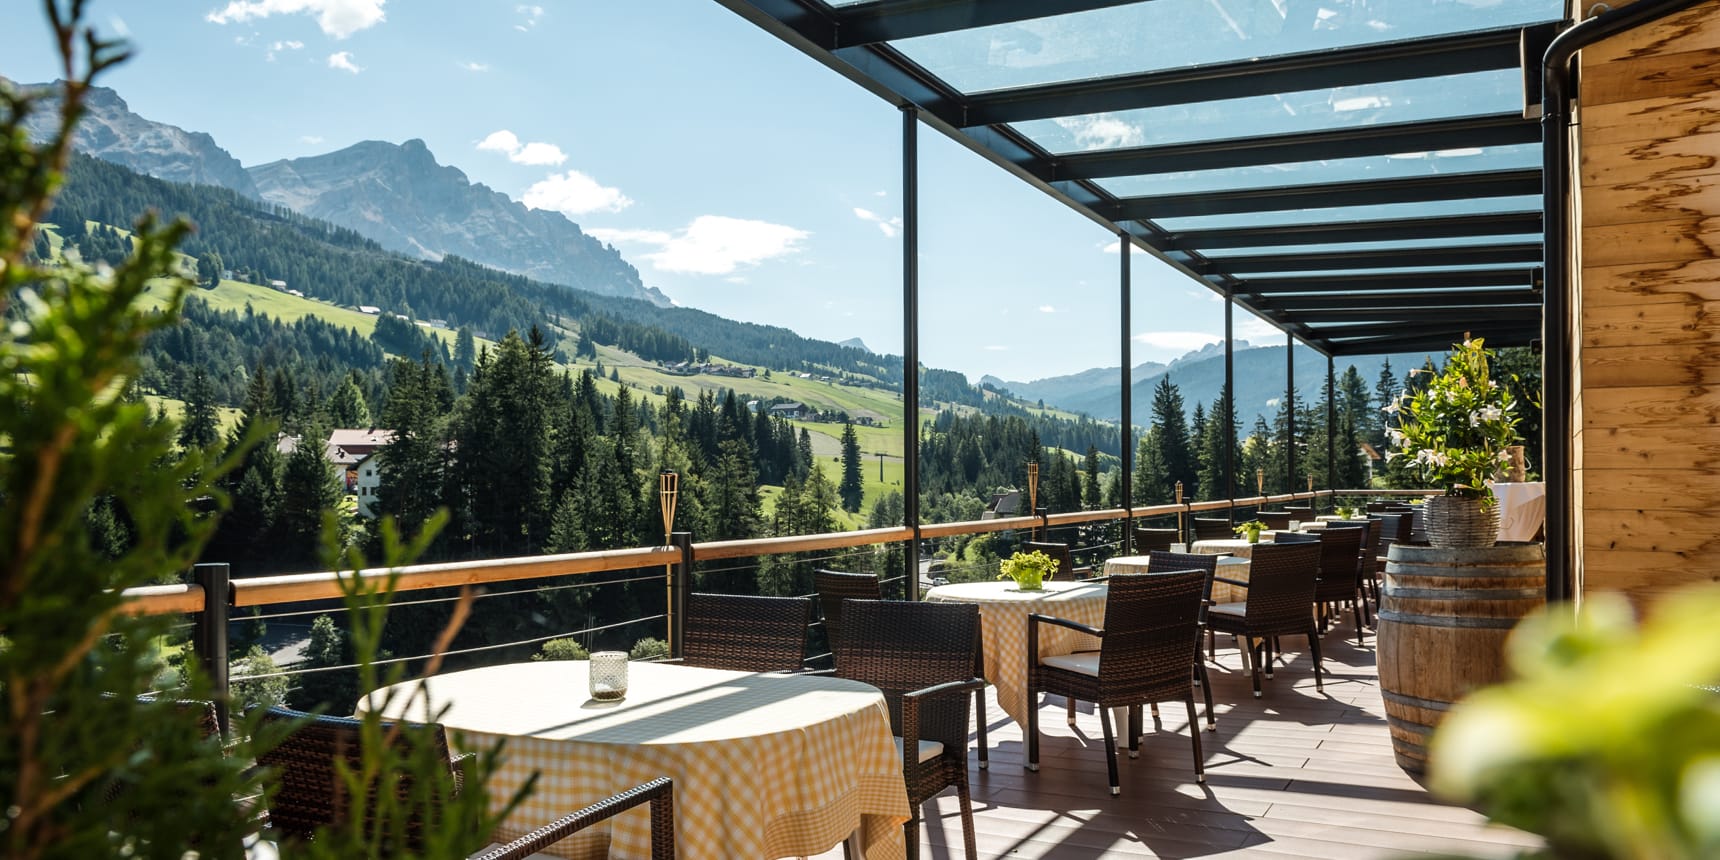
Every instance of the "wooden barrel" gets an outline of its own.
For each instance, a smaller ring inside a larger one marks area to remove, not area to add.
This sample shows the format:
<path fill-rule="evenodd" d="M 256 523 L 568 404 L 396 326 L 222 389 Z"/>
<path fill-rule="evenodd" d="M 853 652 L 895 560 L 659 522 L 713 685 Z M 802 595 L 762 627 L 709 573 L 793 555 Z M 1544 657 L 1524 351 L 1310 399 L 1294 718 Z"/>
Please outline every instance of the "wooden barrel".
<path fill-rule="evenodd" d="M 1428 738 L 1452 704 L 1470 691 L 1504 679 L 1503 643 L 1516 622 L 1545 603 L 1545 551 L 1540 544 L 1503 544 L 1488 548 L 1441 549 L 1395 543 L 1388 552 L 1377 635 L 1378 676 L 1397 763 L 1412 774 L 1425 772 Z"/>

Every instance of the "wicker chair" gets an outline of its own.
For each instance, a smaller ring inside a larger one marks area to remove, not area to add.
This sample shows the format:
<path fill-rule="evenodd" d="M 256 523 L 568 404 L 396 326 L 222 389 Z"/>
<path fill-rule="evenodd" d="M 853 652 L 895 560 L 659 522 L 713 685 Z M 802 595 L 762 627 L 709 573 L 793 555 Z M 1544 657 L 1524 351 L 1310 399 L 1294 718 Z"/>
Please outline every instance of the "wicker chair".
<path fill-rule="evenodd" d="M 1074 566 L 1070 549 L 1067 543 L 1053 542 L 1024 541 L 1021 545 L 1021 552 L 1039 551 L 1049 556 L 1058 562 L 1056 573 L 1065 579 L 1080 578 L 1089 578 L 1093 571 L 1091 566 L 1080 568 Z"/>
<path fill-rule="evenodd" d="M 1300 521 L 1310 521 L 1314 520 L 1316 516 L 1314 508 L 1310 506 L 1305 507 L 1291 506 L 1287 505 L 1284 509 L 1286 513 L 1290 514 L 1291 518 Z"/>
<path fill-rule="evenodd" d="M 1103 630 L 1060 618 L 1038 614 L 1029 615 L 1027 654 L 1036 654 L 1040 625 L 1052 624 L 1100 637 L 1100 651 L 1048 657 L 1029 664 L 1028 702 L 1037 702 L 1041 691 L 1096 704 L 1105 738 L 1111 795 L 1121 794 L 1110 708 L 1129 707 L 1128 739 L 1131 758 L 1138 756 L 1142 704 L 1182 699 L 1188 710 L 1197 782 L 1204 782 L 1204 766 L 1192 682 L 1200 641 L 1200 612 L 1212 578 L 1208 572 L 1194 570 L 1165 573 L 1119 574 L 1111 577 Z M 1028 768 L 1037 772 L 1039 756 L 1038 708 L 1029 708 L 1027 729 Z"/>
<path fill-rule="evenodd" d="M 952 786 L 958 791 L 966 857 L 977 857 L 974 826 L 967 774 L 968 705 L 973 692 L 983 690 L 984 682 L 974 675 L 980 640 L 978 607 L 972 604 L 850 600 L 844 608 L 844 633 L 837 645 L 836 675 L 878 687 L 886 698 L 893 731 L 902 741 L 904 776 L 912 817 L 904 826 L 909 860 L 919 856 L 920 808 L 927 800 Z"/>
<path fill-rule="evenodd" d="M 1165 551 L 1156 551 L 1149 554 L 1149 571 L 1172 571 L 1199 570 L 1207 574 L 1207 582 L 1202 594 L 1202 603 L 1199 620 L 1203 637 L 1211 635 L 1207 628 L 1207 616 L 1212 603 L 1212 581 L 1215 576 L 1219 555 L 1176 553 Z M 1197 638 L 1195 660 L 1196 679 L 1202 688 L 1207 720 L 1207 731 L 1216 731 L 1216 720 L 1209 676 L 1205 661 L 1200 659 L 1200 644 Z"/>
<path fill-rule="evenodd" d="M 1157 528 L 1137 527 L 1133 529 L 1134 545 L 1134 552 L 1144 554 L 1153 551 L 1169 551 L 1172 545 L 1181 540 L 1178 530 L 1174 528 Z"/>
<path fill-rule="evenodd" d="M 1241 603 L 1216 604 L 1208 609 L 1208 626 L 1215 633 L 1229 633 L 1241 638 L 1245 667 L 1251 672 L 1255 697 L 1261 697 L 1261 674 L 1270 678 L 1270 638 L 1285 635 L 1307 635 L 1314 664 L 1314 674 L 1317 689 L 1324 691 L 1318 632 L 1312 611 L 1320 562 L 1321 546 L 1314 543 L 1256 545 L 1251 558 L 1249 581 L 1245 583 L 1220 577 L 1215 580 L 1248 588 L 1248 599 Z M 1256 654 L 1255 637 L 1262 637 L 1261 653 Z"/>
<path fill-rule="evenodd" d="M 676 854 L 674 829 L 672 780 L 665 776 L 596 803 L 535 830 L 524 836 L 477 856 L 476 860 L 522 860 L 577 832 L 642 804 L 649 803 L 652 823 L 651 860 L 673 860 Z"/>
<path fill-rule="evenodd" d="M 1271 530 L 1289 530 L 1292 514 L 1287 511 L 1257 511 L 1254 515 L 1255 519 L 1266 524 Z"/>
<path fill-rule="evenodd" d="M 1191 521 L 1195 540 L 1226 539 L 1235 537 L 1234 527 L 1229 519 L 1193 517 Z"/>
<path fill-rule="evenodd" d="M 349 820 L 351 802 L 345 780 L 337 772 L 337 761 L 355 773 L 362 768 L 362 721 L 358 719 L 313 715 L 281 707 L 270 707 L 263 716 L 264 724 L 286 722 L 298 724 L 280 744 L 258 756 L 258 765 L 271 769 L 266 781 L 272 789 L 268 796 L 270 826 L 291 839 L 309 839 L 320 828 L 339 828 L 361 824 Z M 443 727 L 433 724 L 417 726 L 421 731 L 387 732 L 393 725 L 384 723 L 385 733 L 396 744 L 430 743 L 449 764 L 445 797 L 457 797 L 462 789 L 464 764 L 471 756 L 451 757 Z M 432 807 L 415 810 L 406 825 L 406 845 L 396 847 L 396 853 L 415 852 L 421 844 L 423 833 L 437 825 L 441 809 Z M 409 777 L 397 777 L 393 787 L 403 802 L 409 802 L 415 792 Z M 443 796 L 441 792 L 430 792 L 432 798 Z"/>
<path fill-rule="evenodd" d="M 804 597 L 771 597 L 694 593 L 687 597 L 682 657 L 687 666 L 754 672 L 795 672 L 804 669 L 806 635 L 812 619 L 812 600 Z"/>
<path fill-rule="evenodd" d="M 881 600 L 882 596 L 880 579 L 875 575 L 825 570 L 814 570 L 814 583 L 827 641 L 834 655 L 836 643 L 843 630 L 843 600 L 850 599 Z"/>
<path fill-rule="evenodd" d="M 1322 619 L 1330 622 L 1329 607 L 1341 609 L 1346 603 L 1351 609 L 1358 636 L 1358 644 L 1363 643 L 1364 629 L 1361 605 L 1360 555 L 1366 542 L 1367 528 L 1350 524 L 1332 523 L 1319 534 L 1321 549 L 1319 577 L 1315 600 L 1320 606 Z"/>

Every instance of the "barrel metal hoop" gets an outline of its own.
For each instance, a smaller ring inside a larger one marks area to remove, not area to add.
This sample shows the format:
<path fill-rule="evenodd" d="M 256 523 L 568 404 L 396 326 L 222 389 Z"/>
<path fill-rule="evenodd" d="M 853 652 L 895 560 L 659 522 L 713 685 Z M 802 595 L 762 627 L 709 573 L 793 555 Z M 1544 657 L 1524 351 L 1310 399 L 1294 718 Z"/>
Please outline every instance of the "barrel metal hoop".
<path fill-rule="evenodd" d="M 1392 621 L 1416 626 L 1483 629 L 1512 629 L 1522 620 L 1521 616 L 1502 618 L 1435 616 L 1402 612 L 1381 608 L 1378 613 L 1378 618 L 1383 621 Z"/>
<path fill-rule="evenodd" d="M 1452 703 L 1419 698 L 1381 689 L 1382 698 L 1387 702 L 1412 707 L 1443 712 L 1448 711 Z M 1428 734 L 1433 730 L 1433 726 L 1426 725 L 1405 719 L 1401 716 L 1393 718 L 1394 725 L 1401 728 L 1406 728 L 1421 734 Z"/>
<path fill-rule="evenodd" d="M 1533 599 L 1538 601 L 1545 599 L 1545 591 L 1542 587 L 1514 589 L 1473 589 L 1458 591 L 1445 589 L 1410 588 L 1388 584 L 1385 589 L 1385 597 L 1392 598 L 1444 600 L 1460 599 L 1501 600 Z"/>

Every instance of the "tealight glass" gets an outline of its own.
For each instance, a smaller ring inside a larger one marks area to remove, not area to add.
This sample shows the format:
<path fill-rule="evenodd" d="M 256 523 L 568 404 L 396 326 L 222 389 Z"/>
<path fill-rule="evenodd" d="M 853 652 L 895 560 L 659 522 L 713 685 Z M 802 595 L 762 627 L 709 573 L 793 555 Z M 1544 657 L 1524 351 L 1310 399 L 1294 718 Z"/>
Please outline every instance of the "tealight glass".
<path fill-rule="evenodd" d="M 589 690 L 592 698 L 599 701 L 614 701 L 625 697 L 628 685 L 628 653 L 619 651 L 603 651 L 590 654 L 589 662 Z"/>

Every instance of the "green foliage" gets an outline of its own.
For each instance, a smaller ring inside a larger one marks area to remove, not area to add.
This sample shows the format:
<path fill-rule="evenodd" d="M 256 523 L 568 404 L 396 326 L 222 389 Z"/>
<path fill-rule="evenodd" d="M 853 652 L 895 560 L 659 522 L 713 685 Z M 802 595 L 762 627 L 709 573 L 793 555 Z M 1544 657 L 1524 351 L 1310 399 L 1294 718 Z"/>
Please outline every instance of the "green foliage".
<path fill-rule="evenodd" d="M 573 638 L 557 638 L 542 643 L 540 653 L 533 655 L 531 659 L 535 661 L 570 660 L 584 660 L 589 659 L 589 651 Z"/>
<path fill-rule="evenodd" d="M 1030 552 L 1016 552 L 1001 562 L 997 579 L 1012 579 L 1021 590 L 1035 590 L 1041 587 L 1043 580 L 1051 578 L 1060 565 L 1059 561 L 1038 550 Z"/>
<path fill-rule="evenodd" d="M 842 477 L 838 489 L 843 509 L 852 512 L 859 512 L 863 493 L 863 480 L 861 472 L 861 449 L 852 423 L 845 422 L 841 440 Z"/>
<path fill-rule="evenodd" d="M 1720 625 L 1720 590 L 1705 584 L 1667 595 L 1649 613 L 1649 619 L 1639 630 L 1624 599 L 1614 594 L 1589 598 L 1574 616 L 1566 606 L 1523 621 L 1508 640 L 1506 657 L 1516 680 L 1475 692 L 1454 707 L 1431 741 L 1432 788 L 1454 802 L 1477 805 L 1497 821 L 1543 835 L 1548 847 L 1532 856 L 1547 858 L 1615 858 L 1619 860 L 1690 860 L 1720 856 Z"/>
<path fill-rule="evenodd" d="M 62 121 L 48 144 L 31 146 L 20 123 L 35 103 L 0 81 L 0 311 L 9 323 L 0 335 L 0 437 L 8 440 L 11 454 L 0 461 L 0 645 L 0 809 L 6 809 L 0 854 L 18 860 L 123 856 L 178 858 L 193 844 L 207 856 L 234 857 L 251 822 L 233 798 L 259 789 L 244 759 L 268 739 L 256 736 L 228 757 L 176 703 L 144 697 L 157 673 L 167 621 L 120 614 L 123 588 L 170 580 L 194 561 L 212 525 L 194 511 L 226 498 L 215 482 L 226 466 L 212 462 L 200 446 L 175 459 L 176 427 L 153 419 L 147 406 L 121 396 L 146 336 L 171 322 L 188 283 L 175 277 L 153 280 L 178 268 L 173 245 L 187 234 L 183 224 L 162 227 L 147 217 L 136 226 L 129 256 L 100 274 L 78 263 L 25 263 L 62 167 L 90 80 L 126 55 L 122 45 L 95 37 L 80 24 L 81 3 L 45 3 L 69 71 L 61 91 Z M 125 541 L 91 540 L 85 529 L 93 507 L 100 506 L 125 523 Z M 209 698 L 207 682 L 187 666 L 174 696 Z M 140 306 L 150 286 L 168 295 L 166 314 L 144 312 Z"/>
<path fill-rule="evenodd" d="M 636 641 L 629 652 L 629 658 L 633 660 L 659 660 L 668 658 L 671 652 L 668 643 L 660 639 L 647 637 Z"/>
<path fill-rule="evenodd" d="M 1515 403 L 1507 389 L 1491 378 L 1489 364 L 1492 352 L 1483 348 L 1483 340 L 1476 337 L 1454 347 L 1441 372 L 1418 370 L 1411 374 L 1428 374 L 1424 388 L 1404 394 L 1386 406 L 1386 412 L 1397 417 L 1398 426 L 1387 431 L 1398 450 L 1394 456 L 1409 456 L 1423 478 L 1443 485 L 1448 494 L 1482 498 L 1489 505 L 1494 500 L 1488 484 L 1508 457 L 1505 448 L 1517 440 Z"/>
<path fill-rule="evenodd" d="M 1232 532 L 1245 538 L 1252 543 L 1258 542 L 1260 533 L 1270 528 L 1263 522 L 1256 519 L 1235 525 Z"/>
<path fill-rule="evenodd" d="M 351 665 L 355 660 L 351 640 L 328 614 L 316 616 L 303 654 L 302 672 L 296 678 L 298 686 L 288 697 L 292 706 L 301 710 L 323 709 L 327 713 L 343 714 L 352 712 L 358 695 L 356 672 L 335 667 Z"/>
<path fill-rule="evenodd" d="M 231 664 L 230 697 L 237 707 L 247 710 L 253 707 L 269 707 L 285 703 L 288 694 L 289 680 L 285 675 L 278 675 L 280 668 L 260 645 L 251 645 L 243 656 Z"/>

